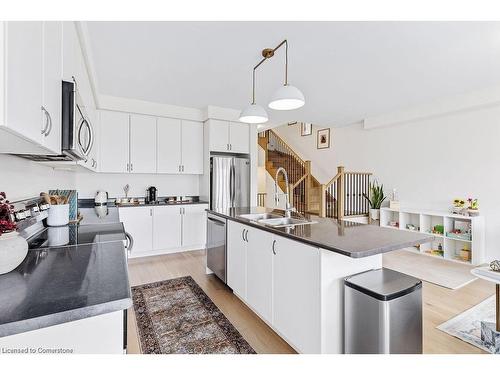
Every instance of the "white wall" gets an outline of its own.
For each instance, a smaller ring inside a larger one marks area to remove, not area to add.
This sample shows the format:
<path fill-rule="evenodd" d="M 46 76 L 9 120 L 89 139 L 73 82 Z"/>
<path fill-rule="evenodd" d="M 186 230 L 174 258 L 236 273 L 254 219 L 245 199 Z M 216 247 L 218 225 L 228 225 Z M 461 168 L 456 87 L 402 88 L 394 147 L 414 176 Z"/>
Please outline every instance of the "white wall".
<path fill-rule="evenodd" d="M 75 189 L 75 174 L 72 172 L 55 170 L 44 165 L 14 156 L 0 154 L 0 191 L 5 191 L 9 200 L 11 201 L 38 196 L 40 192 L 52 189 Z"/>
<path fill-rule="evenodd" d="M 97 190 L 104 190 L 108 192 L 110 197 L 124 197 L 123 187 L 128 183 L 130 187 L 129 194 L 130 197 L 144 197 L 146 189 L 150 186 L 154 186 L 158 189 L 157 196 L 199 195 L 199 179 L 198 175 L 177 175 L 155 174 L 123 174 L 97 173 L 82 171 L 78 171 L 75 176 L 80 199 L 81 198 L 93 198 Z"/>
<path fill-rule="evenodd" d="M 486 253 L 488 259 L 500 258 L 500 201 L 499 197 L 500 175 L 500 106 L 487 108 L 428 119 L 395 126 L 365 131 L 360 125 L 331 129 L 331 149 L 316 150 L 316 128 L 310 137 L 300 137 L 298 128 L 285 126 L 275 129 L 305 160 L 312 160 L 312 171 L 322 183 L 334 176 L 338 165 L 344 165 L 347 170 L 373 172 L 375 176 L 384 186 L 386 193 L 397 187 L 402 206 L 420 208 L 448 210 L 454 197 L 474 197 L 479 199 L 481 213 L 486 219 Z"/>

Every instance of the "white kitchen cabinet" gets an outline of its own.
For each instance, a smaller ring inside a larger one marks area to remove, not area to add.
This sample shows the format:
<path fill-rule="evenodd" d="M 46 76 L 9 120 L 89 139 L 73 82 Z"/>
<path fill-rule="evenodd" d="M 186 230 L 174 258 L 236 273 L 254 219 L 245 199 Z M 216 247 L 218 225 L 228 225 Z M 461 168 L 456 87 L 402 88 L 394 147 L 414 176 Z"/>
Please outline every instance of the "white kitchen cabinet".
<path fill-rule="evenodd" d="M 182 156 L 181 153 L 182 146 L 181 141 L 181 120 L 169 118 L 158 118 L 157 123 L 157 173 L 167 173 L 174 174 L 181 173 Z"/>
<path fill-rule="evenodd" d="M 319 249 L 275 235 L 276 242 L 274 247 L 273 264 L 273 325 L 279 333 L 301 353 L 320 353 L 321 347 L 321 321 L 320 264 Z"/>
<path fill-rule="evenodd" d="M 158 118 L 157 123 L 157 173 L 184 174 L 203 174 L 203 124 L 200 122 L 183 120 L 168 118 Z"/>
<path fill-rule="evenodd" d="M 207 123 L 209 134 L 209 139 L 210 151 L 236 153 L 249 153 L 249 125 L 244 123 L 232 122 L 227 121 L 210 119 Z"/>
<path fill-rule="evenodd" d="M 231 122 L 229 124 L 229 136 L 230 152 L 236 153 L 240 153 L 249 154 L 249 125 L 245 123 Z"/>
<path fill-rule="evenodd" d="M 203 123 L 194 121 L 182 120 L 182 158 L 181 163 L 182 167 L 181 172 L 185 174 L 203 174 Z"/>
<path fill-rule="evenodd" d="M 199 246 L 206 243 L 206 210 L 209 205 L 198 204 L 194 205 L 188 205 L 182 206 L 182 246 L 190 248 L 192 247 Z"/>
<path fill-rule="evenodd" d="M 143 206 L 145 207 L 120 207 L 119 212 L 120 220 L 123 224 L 126 232 L 127 232 L 133 237 L 133 247 L 131 253 L 132 257 L 140 253 L 144 253 L 152 251 L 153 247 L 153 207 Z"/>
<path fill-rule="evenodd" d="M 73 78 L 77 75 L 80 69 L 79 66 L 80 63 L 79 58 L 79 52 L 80 46 L 75 23 L 74 21 L 62 21 L 63 31 L 63 64 L 62 79 L 65 81 L 72 82 Z"/>
<path fill-rule="evenodd" d="M 100 158 L 100 171 L 111 173 L 129 173 L 129 115 L 125 113 L 108 111 L 100 111 L 100 135 L 99 139 L 100 147 L 99 154 Z"/>
<path fill-rule="evenodd" d="M 181 237 L 182 229 L 182 207 L 176 206 L 162 206 L 153 208 L 153 250 L 158 251 L 158 250 L 171 249 L 178 250 L 182 245 L 182 235 Z"/>
<path fill-rule="evenodd" d="M 272 322 L 272 293 L 273 271 L 273 246 L 275 241 L 272 234 L 261 230 L 250 227 L 246 227 L 245 239 L 247 243 L 246 260 L 247 276 L 246 283 L 247 287 L 246 294 L 246 301 L 266 322 Z"/>
<path fill-rule="evenodd" d="M 43 22 L 43 59 L 42 66 L 43 72 L 42 76 L 43 80 L 42 87 L 43 87 L 42 104 L 44 114 L 43 119 L 47 125 L 43 128 L 47 130 L 42 134 L 42 144 L 54 154 L 61 154 L 62 123 L 61 119 L 62 107 L 61 95 L 62 91 L 62 45 L 63 31 L 62 22 L 58 21 Z"/>
<path fill-rule="evenodd" d="M 246 263 L 247 243 L 244 236 L 248 227 L 239 223 L 232 221 L 227 221 L 227 228 L 227 284 L 233 291 L 237 295 L 245 301 L 247 297 L 247 268 Z"/>
<path fill-rule="evenodd" d="M 223 152 L 229 152 L 229 122 L 227 121 L 217 120 L 211 119 L 207 122 L 209 130 L 209 139 L 210 151 Z"/>
<path fill-rule="evenodd" d="M 130 115 L 130 173 L 156 173 L 156 117 L 137 115 Z"/>

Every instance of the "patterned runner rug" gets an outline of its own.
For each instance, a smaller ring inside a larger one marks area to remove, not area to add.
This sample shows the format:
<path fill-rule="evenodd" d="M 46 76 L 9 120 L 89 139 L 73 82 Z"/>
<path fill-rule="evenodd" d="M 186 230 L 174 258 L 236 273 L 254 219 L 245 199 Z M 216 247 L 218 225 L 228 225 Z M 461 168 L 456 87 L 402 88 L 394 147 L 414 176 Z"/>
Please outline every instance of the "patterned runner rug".
<path fill-rule="evenodd" d="M 489 322 L 494 326 L 495 318 L 495 296 L 491 296 L 480 303 L 438 326 L 437 329 L 456 337 L 466 342 L 482 349 L 487 352 L 494 353 L 496 352 L 495 348 L 481 339 L 481 321 Z"/>
<path fill-rule="evenodd" d="M 142 353 L 147 354 L 255 354 L 254 350 L 190 276 L 132 287 L 133 301 Z"/>

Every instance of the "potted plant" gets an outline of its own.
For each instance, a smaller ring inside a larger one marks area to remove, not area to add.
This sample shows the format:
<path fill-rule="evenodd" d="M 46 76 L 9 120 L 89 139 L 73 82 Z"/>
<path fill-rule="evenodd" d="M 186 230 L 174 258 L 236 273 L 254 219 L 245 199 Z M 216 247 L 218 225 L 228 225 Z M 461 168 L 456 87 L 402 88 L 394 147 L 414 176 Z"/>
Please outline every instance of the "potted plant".
<path fill-rule="evenodd" d="M 16 225 L 13 219 L 13 207 L 6 198 L 6 194 L 4 192 L 0 192 L 0 275 L 9 272 L 18 266 L 23 261 L 27 254 L 28 250 L 28 245 L 25 239 L 20 236 L 16 230 Z"/>
<path fill-rule="evenodd" d="M 468 203 L 468 207 L 467 209 L 469 216 L 479 216 L 479 208 L 478 199 L 470 198 L 469 197 L 467 201 Z"/>
<path fill-rule="evenodd" d="M 370 205 L 370 216 L 372 220 L 379 220 L 380 216 L 380 209 L 382 202 L 387 198 L 384 194 L 383 188 L 383 184 L 379 186 L 377 181 L 370 184 L 370 196 L 367 196 L 364 192 L 363 195 Z"/>

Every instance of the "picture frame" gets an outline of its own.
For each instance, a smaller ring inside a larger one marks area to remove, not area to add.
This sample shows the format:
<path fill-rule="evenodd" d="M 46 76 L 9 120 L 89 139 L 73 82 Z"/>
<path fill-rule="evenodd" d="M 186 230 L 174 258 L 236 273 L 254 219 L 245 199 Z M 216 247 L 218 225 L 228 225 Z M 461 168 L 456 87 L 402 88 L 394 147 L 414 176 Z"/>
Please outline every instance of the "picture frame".
<path fill-rule="evenodd" d="M 326 129 L 321 129 L 317 131 L 317 149 L 325 149 L 330 147 L 330 128 L 324 128 Z"/>
<path fill-rule="evenodd" d="M 307 136 L 312 135 L 312 123 L 301 122 L 300 128 L 301 134 L 301 136 Z"/>

